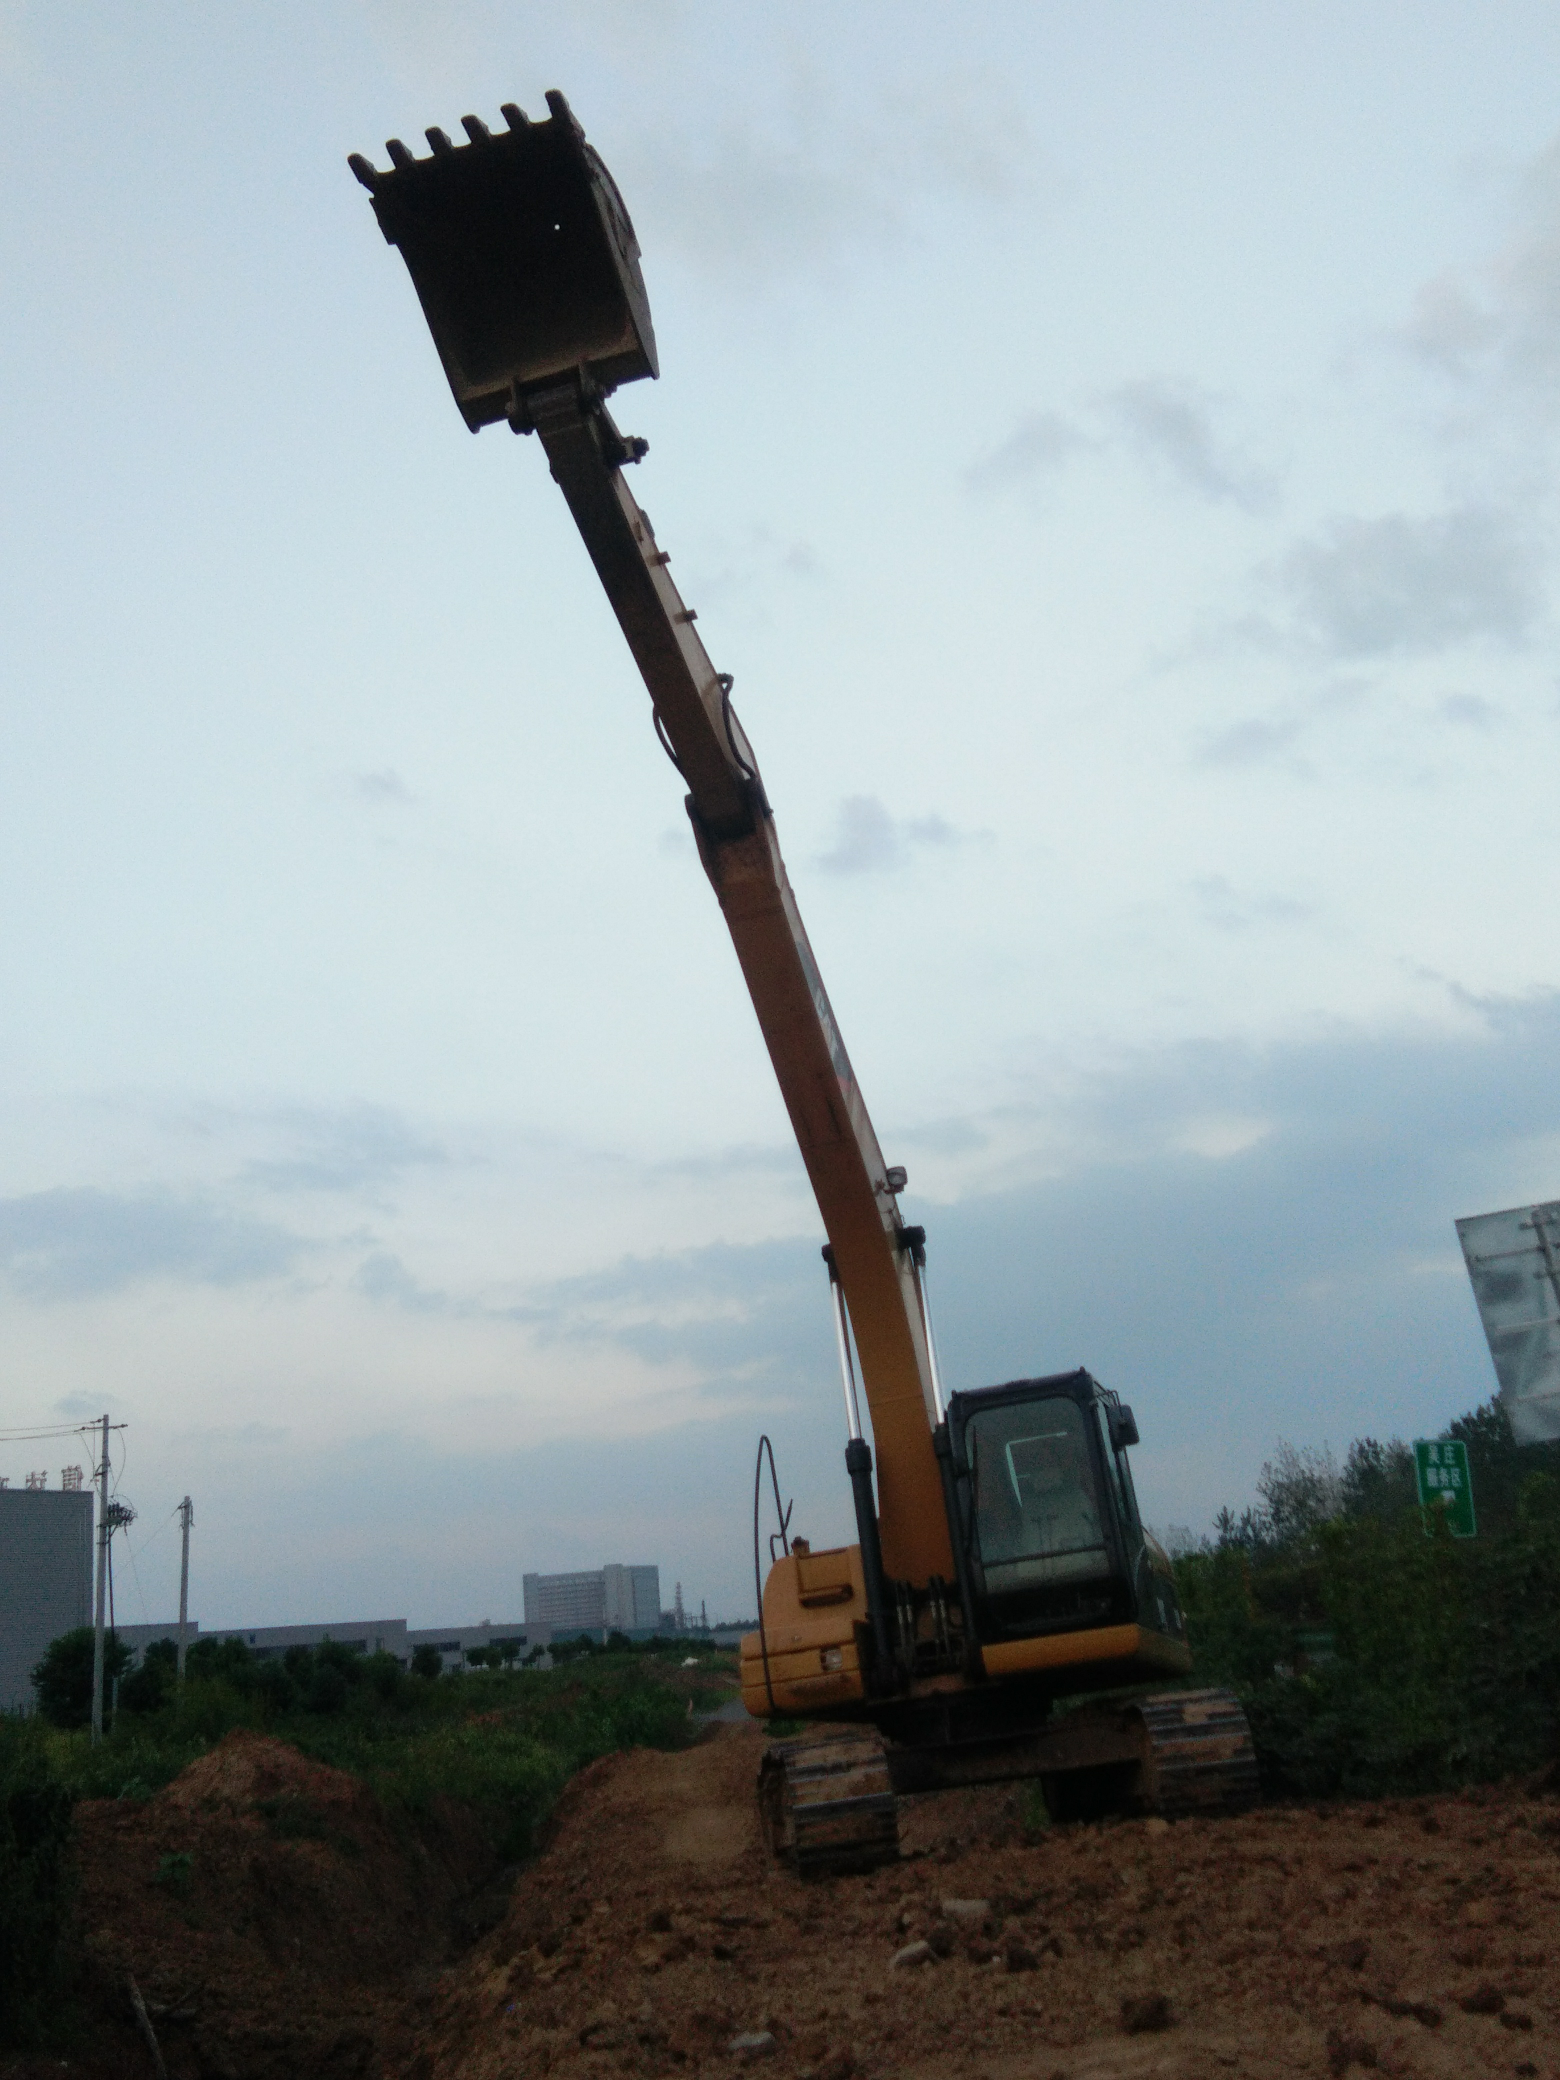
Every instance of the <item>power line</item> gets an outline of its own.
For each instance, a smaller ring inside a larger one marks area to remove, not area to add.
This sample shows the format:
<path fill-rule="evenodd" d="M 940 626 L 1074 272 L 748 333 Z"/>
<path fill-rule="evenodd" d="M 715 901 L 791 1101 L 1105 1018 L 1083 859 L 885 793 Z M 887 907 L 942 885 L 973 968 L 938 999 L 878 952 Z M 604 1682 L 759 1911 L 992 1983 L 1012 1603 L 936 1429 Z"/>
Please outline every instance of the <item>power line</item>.
<path fill-rule="evenodd" d="M 51 1439 L 98 1433 L 101 1427 L 100 1423 L 79 1424 L 42 1428 L 18 1429 L 0 1429 L 0 1443 L 7 1442 L 42 1441 Z M 128 1426 L 124 1423 L 110 1425 L 111 1431 L 122 1431 Z"/>

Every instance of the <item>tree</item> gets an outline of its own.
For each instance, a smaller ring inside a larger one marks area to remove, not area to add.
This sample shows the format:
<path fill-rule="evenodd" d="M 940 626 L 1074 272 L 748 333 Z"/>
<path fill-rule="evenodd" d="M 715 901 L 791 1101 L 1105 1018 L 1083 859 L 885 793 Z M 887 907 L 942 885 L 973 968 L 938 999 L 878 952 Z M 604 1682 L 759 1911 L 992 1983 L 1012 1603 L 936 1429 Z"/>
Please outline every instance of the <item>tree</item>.
<path fill-rule="evenodd" d="M 143 1651 L 140 1664 L 121 1681 L 118 1701 L 121 1708 L 131 1713 L 149 1713 L 158 1710 L 172 1693 L 177 1684 L 177 1645 L 171 1638 L 149 1644 Z"/>
<path fill-rule="evenodd" d="M 1518 1519 L 1518 1497 L 1526 1480 L 1536 1473 L 1560 1474 L 1560 1443 L 1519 1445 L 1513 1436 L 1504 1403 L 1495 1398 L 1453 1422 L 1443 1434 L 1467 1446 L 1475 1506 L 1480 1532 L 1511 1528 Z"/>
<path fill-rule="evenodd" d="M 53 1724 L 63 1728 L 85 1726 L 91 1722 L 95 1636 L 93 1626 L 72 1629 L 53 1641 L 30 1673 L 39 1712 Z M 105 1634 L 104 1683 L 109 1686 L 127 1670 L 132 1651 L 119 1640 L 116 1633 L 108 1630 Z"/>
<path fill-rule="evenodd" d="M 1312 1537 L 1322 1525 L 1341 1513 L 1344 1488 L 1330 1448 L 1296 1447 L 1280 1439 L 1274 1461 L 1265 1463 L 1257 1483 L 1271 1528 L 1271 1536 L 1279 1546 L 1295 1544 Z"/>
<path fill-rule="evenodd" d="M 416 1647 L 411 1658 L 411 1671 L 414 1676 L 430 1681 L 439 1677 L 443 1670 L 443 1659 L 437 1648 L 426 1642 Z"/>
<path fill-rule="evenodd" d="M 204 1680 L 224 1679 L 243 1693 L 253 1689 L 258 1665 L 245 1640 L 232 1635 L 219 1639 L 213 1636 L 197 1639 L 187 1648 L 186 1671 L 188 1677 Z"/>
<path fill-rule="evenodd" d="M 581 1657 L 589 1657 L 597 1651 L 596 1642 L 587 1634 L 583 1632 L 571 1640 L 554 1640 L 551 1650 L 553 1661 L 558 1664 Z"/>
<path fill-rule="evenodd" d="M 1412 1448 L 1397 1438 L 1383 1444 L 1370 1437 L 1356 1439 L 1349 1448 L 1341 1481 L 1342 1514 L 1350 1518 L 1389 1518 L 1417 1505 L 1417 1489 Z"/>

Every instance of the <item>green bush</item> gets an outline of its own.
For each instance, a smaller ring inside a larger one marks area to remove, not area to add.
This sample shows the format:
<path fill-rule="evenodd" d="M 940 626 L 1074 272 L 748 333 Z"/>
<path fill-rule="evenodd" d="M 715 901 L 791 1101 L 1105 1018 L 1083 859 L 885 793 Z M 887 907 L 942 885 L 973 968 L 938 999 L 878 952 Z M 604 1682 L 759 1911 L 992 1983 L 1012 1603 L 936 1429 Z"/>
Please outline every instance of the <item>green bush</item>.
<path fill-rule="evenodd" d="M 1200 1680 L 1224 1682 L 1241 1696 L 1251 1721 L 1265 1783 L 1272 1792 L 1306 1795 L 1433 1792 L 1548 1763 L 1560 1742 L 1560 1449 L 1517 1446 L 1496 1403 L 1450 1426 L 1468 1446 L 1480 1534 L 1454 1541 L 1438 1515 L 1427 1521 L 1417 1502 L 1411 1450 L 1398 1441 L 1357 1440 L 1340 1473 L 1327 1455 L 1282 1449 L 1259 1483 L 1264 1506 L 1237 1519 L 1226 1510 L 1216 1522 L 1216 1536 L 1175 1562 Z"/>
<path fill-rule="evenodd" d="M 117 1701 L 119 1709 L 138 1714 L 156 1711 L 171 1695 L 177 1683 L 177 1645 L 172 1639 L 165 1639 L 147 1646 L 137 1667 L 121 1680 Z"/>
<path fill-rule="evenodd" d="M 70 1931 L 73 1879 L 68 1857 L 72 1798 L 51 1767 L 41 1728 L 0 1716 L 0 1961 L 0 2049 L 26 2048 L 41 2041 L 70 1976 Z"/>

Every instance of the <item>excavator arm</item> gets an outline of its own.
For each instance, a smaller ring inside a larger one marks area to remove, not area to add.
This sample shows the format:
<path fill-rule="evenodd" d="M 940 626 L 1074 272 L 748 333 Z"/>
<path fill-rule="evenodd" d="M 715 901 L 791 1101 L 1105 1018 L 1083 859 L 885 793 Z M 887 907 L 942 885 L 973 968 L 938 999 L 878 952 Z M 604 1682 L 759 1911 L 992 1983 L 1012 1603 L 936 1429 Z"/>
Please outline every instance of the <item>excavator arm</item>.
<path fill-rule="evenodd" d="M 952 1574 L 952 1557 L 931 1431 L 939 1418 L 916 1260 L 919 1239 L 902 1224 L 894 1188 L 798 910 L 755 758 L 731 707 L 730 680 L 716 672 L 620 466 L 630 453 L 600 403 L 582 396 L 578 381 L 527 396 L 526 407 L 645 682 L 659 731 L 688 787 L 687 806 L 703 864 L 720 903 L 825 1227 L 854 1335 L 877 1453 L 879 1535 L 887 1574 L 914 1581 Z"/>
<path fill-rule="evenodd" d="M 645 450 L 616 431 L 603 397 L 615 382 L 657 372 L 633 227 L 612 181 L 559 94 L 548 94 L 551 120 L 536 125 L 508 106 L 504 134 L 465 118 L 466 146 L 430 130 L 431 158 L 418 159 L 393 140 L 389 173 L 352 156 L 386 237 L 403 252 L 457 400 L 472 430 L 500 419 L 540 440 L 644 680 L 658 731 L 688 788 L 687 806 L 703 863 L 723 911 L 830 1243 L 831 1265 L 849 1312 L 877 1453 L 877 1534 L 887 1576 L 916 1584 L 953 1576 L 952 1547 L 932 1431 L 941 1418 L 919 1273 L 921 1233 L 902 1224 L 895 1192 L 904 1179 L 886 1166 L 795 902 L 756 761 L 730 705 L 731 680 L 715 670 L 622 470 Z"/>

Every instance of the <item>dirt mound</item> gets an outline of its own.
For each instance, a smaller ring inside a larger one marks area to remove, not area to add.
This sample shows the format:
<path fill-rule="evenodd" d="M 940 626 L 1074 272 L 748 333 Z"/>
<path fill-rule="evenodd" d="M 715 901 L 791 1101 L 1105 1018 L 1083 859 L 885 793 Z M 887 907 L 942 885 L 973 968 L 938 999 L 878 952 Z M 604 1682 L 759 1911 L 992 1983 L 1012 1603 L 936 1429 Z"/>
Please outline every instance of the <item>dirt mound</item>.
<path fill-rule="evenodd" d="M 1264 1811 L 1236 1820 L 1062 1828 L 1025 1840 L 1022 1792 L 995 1789 L 909 1803 L 904 1863 L 875 1877 L 803 1884 L 766 1860 L 752 1805 L 760 1733 L 725 1729 L 691 1752 L 610 1757 L 576 1780 L 547 1852 L 517 1885 L 506 1922 L 447 1974 L 403 2071 L 406 2080 L 499 2080 L 499 2075 L 669 2073 L 758 2063 L 778 2079 L 908 2076 L 918 2080 L 1098 2080 L 1341 2075 L 1372 2069 L 1401 2076 L 1560 2075 L 1560 1800 L 1512 1789 L 1446 1800 Z"/>
<path fill-rule="evenodd" d="M 151 2056 L 135 2021 L 127 1984 L 135 1979 L 173 2080 L 296 2080 L 298 2076 L 375 2074 L 406 2059 L 420 2003 L 462 1941 L 461 1917 L 495 1865 L 475 1818 L 451 1806 L 417 1827 L 388 1815 L 366 1786 L 271 1739 L 236 1731 L 152 1799 L 86 1802 L 77 1808 L 78 1911 L 88 1960 L 85 1999 L 94 2027 L 69 2064 L 78 2074 L 151 2074 Z"/>
<path fill-rule="evenodd" d="M 229 1734 L 218 1746 L 189 1766 L 175 1781 L 158 1793 L 153 1803 L 161 1807 L 189 1810 L 225 1807 L 237 1810 L 256 1807 L 266 1800 L 285 1797 L 306 1799 L 318 1806 L 344 1809 L 363 1802 L 369 1796 L 358 1782 L 345 1773 L 306 1758 L 293 1747 L 242 1728 Z"/>

